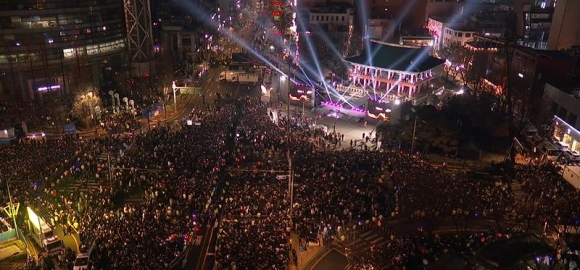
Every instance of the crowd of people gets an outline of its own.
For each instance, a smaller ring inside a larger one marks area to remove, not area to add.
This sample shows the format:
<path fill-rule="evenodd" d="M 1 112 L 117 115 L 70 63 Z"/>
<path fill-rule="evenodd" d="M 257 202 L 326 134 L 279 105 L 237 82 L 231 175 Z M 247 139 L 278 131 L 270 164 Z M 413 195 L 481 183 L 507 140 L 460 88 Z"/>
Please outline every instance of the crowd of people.
<path fill-rule="evenodd" d="M 344 137 L 335 133 L 323 134 L 283 117 L 273 121 L 266 104 L 250 99 L 220 101 L 217 107 L 195 112 L 200 125 L 190 126 L 162 126 L 129 132 L 124 128 L 116 135 L 86 139 L 71 135 L 41 144 L 17 145 L 3 148 L 1 179 L 10 179 L 11 194 L 16 200 L 32 207 L 50 224 L 64 226 L 69 233 L 78 233 L 83 244 L 92 247 L 92 262 L 95 269 L 161 269 L 169 267 L 171 263 L 191 242 L 199 228 L 217 223 L 216 263 L 219 269 L 280 269 L 291 263 L 297 263 L 290 242 L 290 232 L 296 232 L 300 240 L 326 245 L 334 241 L 344 241 L 346 228 L 351 228 L 353 224 L 370 224 L 376 228 L 385 227 L 390 220 L 445 218 L 480 219 L 540 217 L 555 224 L 574 223 L 578 218 L 578 209 L 573 204 L 579 196 L 577 191 L 560 178 L 559 167 L 552 165 L 518 165 L 513 178 L 477 178 L 465 173 L 451 175 L 434 168 L 424 158 L 400 152 L 359 150 L 353 149 L 334 151 L 317 147 L 321 140 L 343 141 Z M 464 234 L 451 236 L 421 235 L 392 235 L 386 248 L 373 250 L 366 259 L 376 264 L 378 270 L 394 267 L 431 264 L 447 252 L 474 252 L 482 243 L 482 235 Z M 99 187 L 80 192 L 66 188 L 71 184 L 84 183 L 97 180 Z M 524 200 L 517 199 L 512 188 L 512 181 L 520 182 Z M 142 204 L 127 204 L 124 199 L 142 194 Z M 99 158 L 105 153 L 112 156 L 109 161 Z M 537 208 L 529 208 L 530 202 L 540 202 Z M 383 254 L 389 253 L 388 260 L 380 260 Z M 8 194 L 4 191 L 1 196 L 8 201 Z M 289 123 L 291 132 L 286 130 Z"/>
<path fill-rule="evenodd" d="M 212 217 L 206 214 L 206 202 L 211 199 L 211 191 L 217 180 L 217 175 L 212 173 L 220 162 L 228 127 L 223 121 L 228 121 L 233 112 L 232 107 L 224 106 L 218 111 L 199 112 L 202 126 L 186 126 L 182 128 L 166 126 L 157 127 L 149 132 L 141 131 L 88 139 L 68 135 L 57 141 L 51 140 L 44 144 L 7 146 L 0 172 L 4 179 L 11 179 L 12 196 L 35 210 L 49 225 L 67 228 L 65 234 L 72 232 L 78 233 L 83 244 L 91 248 L 92 262 L 96 269 L 162 269 L 167 267 L 192 239 L 199 226 L 204 226 Z M 96 181 L 100 184 L 98 188 L 82 191 L 67 189 L 67 185 L 74 183 L 84 185 L 88 181 Z M 124 199 L 134 194 L 143 194 L 143 203 L 139 205 L 125 204 Z M 102 154 L 110 155 L 108 160 L 102 160 Z M 8 194 L 2 193 L 7 202 Z M 46 266 L 50 260 L 43 260 Z"/>
<path fill-rule="evenodd" d="M 521 176 L 521 172 L 514 178 L 500 176 L 471 174 L 464 172 L 450 174 L 431 166 L 427 160 L 421 157 L 400 152 L 346 150 L 340 151 L 326 151 L 316 147 L 317 134 L 307 128 L 292 125 L 290 135 L 285 130 L 288 120 L 283 117 L 275 122 L 270 118 L 264 105 L 256 104 L 246 109 L 238 127 L 241 135 L 236 146 L 238 168 L 249 168 L 250 173 L 233 170 L 233 176 L 236 180 L 231 182 L 229 188 L 231 192 L 224 205 L 224 218 L 229 221 L 220 235 L 218 258 L 222 266 L 241 265 L 247 259 L 246 255 L 235 256 L 239 246 L 277 246 L 271 240 L 283 233 L 281 226 L 288 226 L 299 235 L 299 239 L 325 244 L 331 241 L 344 241 L 345 228 L 358 224 L 371 224 L 379 228 L 394 219 L 470 219 L 474 220 L 513 219 L 521 212 L 512 189 L 512 181 L 523 181 L 523 191 L 527 193 L 529 180 Z M 473 253 L 482 243 L 482 237 L 467 234 L 450 237 L 427 238 L 423 241 L 417 241 L 414 237 L 394 236 L 388 249 L 390 253 L 399 256 L 396 262 L 399 266 L 432 264 L 443 254 L 452 251 Z M 546 184 L 534 182 L 533 186 L 546 198 L 567 194 L 559 203 L 573 202 L 572 198 L 578 193 L 557 175 L 558 167 L 530 166 L 547 174 L 535 173 L 534 181 L 550 181 L 551 192 L 545 191 Z M 240 228 L 266 227 L 269 220 L 263 217 L 281 216 L 285 212 L 285 216 L 292 216 L 289 223 L 277 222 L 278 228 L 272 230 L 276 234 L 265 237 L 250 237 L 239 233 Z M 291 151 L 294 173 L 294 186 L 292 206 L 286 209 L 288 202 L 286 180 L 276 182 L 276 175 L 287 169 L 287 148 Z M 424 251 L 425 241 L 434 243 L 427 255 Z M 566 203 L 570 209 L 564 210 L 568 215 L 575 216 L 570 203 Z M 273 265 L 281 259 L 273 255 L 270 260 Z M 342 138 L 338 135 L 328 134 L 324 137 Z M 510 229 L 526 230 L 519 225 Z M 546 209 L 553 209 L 550 204 L 545 204 Z M 426 237 L 422 229 L 419 237 Z M 376 263 L 386 262 L 375 258 Z"/>

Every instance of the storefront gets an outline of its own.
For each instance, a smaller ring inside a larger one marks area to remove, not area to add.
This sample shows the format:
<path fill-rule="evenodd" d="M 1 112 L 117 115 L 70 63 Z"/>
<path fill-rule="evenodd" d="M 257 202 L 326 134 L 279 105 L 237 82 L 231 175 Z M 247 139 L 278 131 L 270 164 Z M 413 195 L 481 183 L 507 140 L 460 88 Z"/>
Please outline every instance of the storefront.
<path fill-rule="evenodd" d="M 557 116 L 554 116 L 554 132 L 553 136 L 559 141 L 563 142 L 570 146 L 570 149 L 576 151 L 580 152 L 580 131 Z"/>

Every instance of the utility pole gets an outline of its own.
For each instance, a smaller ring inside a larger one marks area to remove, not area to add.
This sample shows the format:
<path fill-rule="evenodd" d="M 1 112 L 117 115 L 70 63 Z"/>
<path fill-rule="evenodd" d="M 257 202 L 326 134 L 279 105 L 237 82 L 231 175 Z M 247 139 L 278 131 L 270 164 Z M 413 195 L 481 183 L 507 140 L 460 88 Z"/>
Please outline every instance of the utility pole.
<path fill-rule="evenodd" d="M 9 214 L 13 221 L 16 234 L 18 234 L 18 228 L 16 220 L 16 213 L 18 212 L 17 207 L 15 207 L 12 199 L 9 182 L 10 182 L 13 176 L 6 180 L 6 185 L 8 193 L 10 205 L 9 208 Z"/>
<path fill-rule="evenodd" d="M 174 111 L 177 112 L 176 94 L 177 88 L 175 81 L 173 81 L 172 84 L 173 95 L 174 107 Z"/>
<path fill-rule="evenodd" d="M 303 100 L 302 101 L 302 119 L 306 118 L 305 117 L 305 102 L 307 101 Z"/>
<path fill-rule="evenodd" d="M 416 137 L 417 120 L 417 116 L 415 113 L 414 122 L 412 138 L 411 155 L 412 154 L 414 153 Z"/>
<path fill-rule="evenodd" d="M 108 178 L 110 184 L 112 183 L 113 177 L 113 169 L 111 165 L 111 154 L 109 153 L 107 154 L 108 170 L 108 176 L 109 180 Z"/>
<path fill-rule="evenodd" d="M 288 167 L 288 179 L 289 177 L 288 186 L 288 190 L 290 202 L 289 214 L 289 218 L 290 226 L 294 225 L 293 224 L 293 219 L 292 221 L 293 215 L 293 209 L 294 183 L 294 174 L 291 154 L 290 153 L 290 148 L 287 149 Z"/>
<path fill-rule="evenodd" d="M 291 64 L 291 56 L 289 56 L 288 61 L 288 69 L 287 88 L 287 107 L 288 121 L 287 126 L 288 138 L 289 140 L 291 126 L 290 124 L 291 120 L 290 107 L 290 84 Z"/>

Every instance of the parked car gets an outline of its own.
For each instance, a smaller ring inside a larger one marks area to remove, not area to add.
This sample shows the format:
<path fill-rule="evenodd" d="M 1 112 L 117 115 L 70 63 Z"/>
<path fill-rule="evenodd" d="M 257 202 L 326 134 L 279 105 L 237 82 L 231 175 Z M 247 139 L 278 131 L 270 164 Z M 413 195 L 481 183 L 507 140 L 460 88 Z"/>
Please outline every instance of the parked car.
<path fill-rule="evenodd" d="M 570 162 L 580 162 L 580 153 L 576 151 L 571 150 L 567 150 L 563 152 L 563 157 Z"/>
<path fill-rule="evenodd" d="M 76 258 L 74 262 L 73 270 L 89 270 L 89 266 L 90 258 L 89 253 L 79 253 Z"/>
<path fill-rule="evenodd" d="M 564 142 L 558 141 L 553 144 L 561 150 L 564 151 L 569 149 L 569 144 L 568 144 Z"/>

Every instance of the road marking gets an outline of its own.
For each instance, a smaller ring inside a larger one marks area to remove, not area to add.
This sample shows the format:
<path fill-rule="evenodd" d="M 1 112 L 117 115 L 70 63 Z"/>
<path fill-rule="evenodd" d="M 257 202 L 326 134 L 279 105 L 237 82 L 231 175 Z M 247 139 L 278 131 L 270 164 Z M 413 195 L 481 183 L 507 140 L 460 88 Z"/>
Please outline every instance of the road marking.
<path fill-rule="evenodd" d="M 196 246 L 201 244 L 202 242 L 202 240 L 203 236 L 197 236 L 196 239 L 195 239 L 193 244 L 196 245 Z"/>
<path fill-rule="evenodd" d="M 201 264 L 201 267 L 196 267 L 196 269 L 204 269 L 205 265 L 206 265 L 207 257 L 206 255 L 209 253 L 209 250 L 213 236 L 215 227 L 212 227 L 211 230 L 207 231 L 206 234 L 207 236 L 209 233 L 209 238 L 206 242 L 207 245 L 205 246 L 206 247 L 202 246 L 202 254 L 205 254 L 202 260 L 199 261 L 197 266 L 200 266 Z"/>

